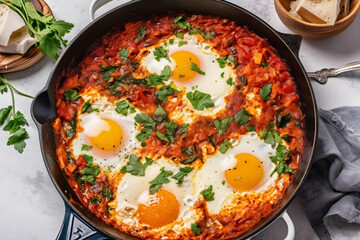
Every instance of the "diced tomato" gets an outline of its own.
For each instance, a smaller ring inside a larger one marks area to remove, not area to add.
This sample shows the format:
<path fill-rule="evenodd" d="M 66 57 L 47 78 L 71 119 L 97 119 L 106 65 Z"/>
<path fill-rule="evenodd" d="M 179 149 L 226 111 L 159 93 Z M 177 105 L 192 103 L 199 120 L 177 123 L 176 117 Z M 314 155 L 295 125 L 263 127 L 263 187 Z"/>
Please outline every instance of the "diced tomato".
<path fill-rule="evenodd" d="M 67 121 L 71 121 L 73 118 L 75 114 L 75 111 L 73 107 L 67 106 L 69 107 L 62 107 L 58 109 L 58 115 L 62 118 Z"/>

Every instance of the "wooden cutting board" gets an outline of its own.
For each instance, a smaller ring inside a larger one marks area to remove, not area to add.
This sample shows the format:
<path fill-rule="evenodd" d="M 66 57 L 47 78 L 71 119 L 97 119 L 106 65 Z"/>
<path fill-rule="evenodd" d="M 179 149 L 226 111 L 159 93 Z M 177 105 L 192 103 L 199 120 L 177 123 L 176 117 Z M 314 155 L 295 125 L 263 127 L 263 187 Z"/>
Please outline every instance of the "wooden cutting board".
<path fill-rule="evenodd" d="M 44 55 L 41 52 L 37 46 L 32 46 L 24 55 L 18 54 L 10 54 L 0 53 L 0 73 L 7 73 L 22 70 L 31 66 L 38 62 Z M 52 12 L 48 5 L 42 0 L 30 0 L 33 4 L 35 8 L 45 14 L 52 14 Z"/>

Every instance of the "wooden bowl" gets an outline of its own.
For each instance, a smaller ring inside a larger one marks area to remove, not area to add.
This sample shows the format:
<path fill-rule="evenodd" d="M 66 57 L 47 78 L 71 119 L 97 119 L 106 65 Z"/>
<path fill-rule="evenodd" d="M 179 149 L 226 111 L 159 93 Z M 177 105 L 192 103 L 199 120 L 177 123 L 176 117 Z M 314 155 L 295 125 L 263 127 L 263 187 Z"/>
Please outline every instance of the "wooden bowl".
<path fill-rule="evenodd" d="M 12 54 L 0 53 L 0 73 L 7 73 L 19 71 L 27 68 L 33 65 L 39 61 L 44 56 L 41 52 L 38 46 L 33 46 L 29 48 L 29 49 L 26 53 L 22 55 L 20 54 Z M 51 10 L 44 0 L 30 0 L 30 1 L 38 11 L 40 11 L 45 14 L 52 14 Z"/>
<path fill-rule="evenodd" d="M 289 13 L 291 0 L 274 0 L 276 12 L 283 23 L 291 30 L 295 33 L 308 38 L 324 38 L 333 36 L 343 31 L 350 26 L 355 19 L 359 11 L 360 7 L 360 0 L 351 0 L 350 10 L 349 14 L 345 17 L 341 19 L 336 21 L 334 25 L 332 26 L 326 24 L 312 23 L 299 19 Z"/>

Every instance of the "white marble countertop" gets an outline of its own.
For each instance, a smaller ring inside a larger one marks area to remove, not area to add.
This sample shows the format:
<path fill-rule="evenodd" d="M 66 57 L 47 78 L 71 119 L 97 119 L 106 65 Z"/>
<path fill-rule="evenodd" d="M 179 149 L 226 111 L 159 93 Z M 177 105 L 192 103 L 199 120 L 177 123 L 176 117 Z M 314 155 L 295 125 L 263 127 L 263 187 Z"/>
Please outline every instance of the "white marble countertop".
<path fill-rule="evenodd" d="M 39 146 L 38 133 L 30 115 L 30 108 L 31 100 L 16 94 L 16 109 L 24 113 L 30 125 L 27 129 L 30 135 L 24 154 L 19 154 L 11 147 L 6 146 L 8 132 L 0 131 L 0 164 L 1 168 L 0 181 L 1 196 L 0 201 L 0 239 L 54 239 L 59 231 L 63 219 L 64 211 L 63 201 L 53 185 L 44 166 Z M 334 37 L 321 40 L 314 40 L 304 39 L 300 51 L 300 58 L 307 71 L 319 70 L 324 67 L 334 67 L 350 62 L 360 60 L 360 17 L 358 16 L 354 23 L 344 32 Z M 360 72 L 353 72 L 331 79 L 324 85 L 312 82 L 319 108 L 329 109 L 345 105 L 360 106 Z M 53 60 L 46 57 L 33 67 L 22 71 L 5 75 L 15 87 L 35 96 L 43 87 L 54 64 Z M 71 33 L 66 36 L 70 41 L 80 30 L 88 24 L 89 20 L 88 11 L 91 0 L 63 0 L 59 1 L 47 0 L 56 18 L 72 22 L 75 26 Z M 278 18 L 272 0 L 233 0 L 233 2 L 251 11 L 267 22 L 278 31 L 291 33 Z M 302 210 L 302 207 L 298 199 L 290 207 L 290 213 L 296 225 L 297 239 L 316 239 Z M 9 93 L 0 96 L 0 109 L 11 104 L 11 98 Z M 101 13 L 110 8 L 126 1 L 120 0 L 111 3 L 98 11 Z M 267 235 L 261 234 L 257 239 L 277 239 L 271 236 L 271 227 L 267 231 Z"/>

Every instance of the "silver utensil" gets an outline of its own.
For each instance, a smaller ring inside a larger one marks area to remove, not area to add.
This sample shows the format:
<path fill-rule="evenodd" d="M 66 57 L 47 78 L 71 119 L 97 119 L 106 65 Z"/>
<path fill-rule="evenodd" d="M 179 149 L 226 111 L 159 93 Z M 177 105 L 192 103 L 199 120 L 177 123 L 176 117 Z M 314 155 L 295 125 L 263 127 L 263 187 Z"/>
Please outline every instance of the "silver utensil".
<path fill-rule="evenodd" d="M 308 76 L 314 79 L 318 82 L 322 84 L 326 83 L 328 77 L 332 77 L 344 72 L 359 70 L 360 70 L 360 61 L 356 61 L 336 68 L 324 68 L 318 71 L 314 72 L 308 72 Z"/>

